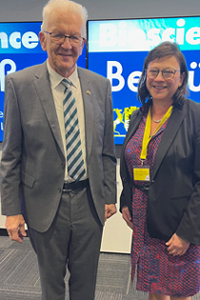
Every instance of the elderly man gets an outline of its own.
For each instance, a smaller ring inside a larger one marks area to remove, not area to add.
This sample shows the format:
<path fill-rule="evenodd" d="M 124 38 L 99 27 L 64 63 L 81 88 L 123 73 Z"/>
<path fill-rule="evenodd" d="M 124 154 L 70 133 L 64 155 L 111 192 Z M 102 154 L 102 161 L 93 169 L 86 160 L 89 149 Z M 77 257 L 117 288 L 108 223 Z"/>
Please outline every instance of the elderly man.
<path fill-rule="evenodd" d="M 21 243 L 26 233 L 24 227 L 26 221 L 30 238 L 38 259 L 42 290 L 42 299 L 49 300 L 65 300 L 65 283 L 66 265 L 70 271 L 69 288 L 71 300 L 94 300 L 97 267 L 104 221 L 116 212 L 115 205 L 116 192 L 115 181 L 115 167 L 116 161 L 114 153 L 112 111 L 111 91 L 110 84 L 108 80 L 92 72 L 77 67 L 76 62 L 81 53 L 86 41 L 86 26 L 87 12 L 82 6 L 74 2 L 66 0 L 50 0 L 44 8 L 42 28 L 39 35 L 42 48 L 48 55 L 48 59 L 44 64 L 36 66 L 17 72 L 6 77 L 4 134 L 1 168 L 2 184 L 2 213 L 7 216 L 6 221 L 6 228 L 11 239 Z"/>

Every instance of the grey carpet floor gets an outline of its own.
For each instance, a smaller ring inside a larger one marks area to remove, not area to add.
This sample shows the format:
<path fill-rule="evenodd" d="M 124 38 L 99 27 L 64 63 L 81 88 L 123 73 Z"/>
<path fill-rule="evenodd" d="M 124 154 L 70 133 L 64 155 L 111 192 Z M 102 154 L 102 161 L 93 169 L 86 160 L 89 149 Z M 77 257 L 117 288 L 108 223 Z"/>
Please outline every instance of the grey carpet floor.
<path fill-rule="evenodd" d="M 31 247 L 29 239 L 25 238 L 22 245 L 10 241 L 8 237 L 0 236 L 0 300 L 41 300 L 41 290 L 36 257 L 34 252 Z M 147 294 L 135 290 L 135 283 L 130 284 L 130 256 L 123 254 L 117 254 L 101 253 L 100 258 L 97 278 L 96 295 L 95 300 L 147 300 Z M 195 300 L 200 300 L 200 292 L 192 299 Z M 66 291 L 66 300 L 69 300 L 68 291 Z M 66 284 L 68 279 L 66 275 Z"/>

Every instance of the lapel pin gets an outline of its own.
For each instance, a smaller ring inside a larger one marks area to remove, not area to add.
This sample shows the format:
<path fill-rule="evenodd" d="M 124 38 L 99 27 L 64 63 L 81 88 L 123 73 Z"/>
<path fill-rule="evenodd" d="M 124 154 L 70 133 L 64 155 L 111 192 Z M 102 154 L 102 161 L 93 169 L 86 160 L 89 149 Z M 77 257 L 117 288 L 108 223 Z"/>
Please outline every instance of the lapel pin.
<path fill-rule="evenodd" d="M 91 95 L 91 92 L 88 90 L 85 92 L 89 95 Z"/>

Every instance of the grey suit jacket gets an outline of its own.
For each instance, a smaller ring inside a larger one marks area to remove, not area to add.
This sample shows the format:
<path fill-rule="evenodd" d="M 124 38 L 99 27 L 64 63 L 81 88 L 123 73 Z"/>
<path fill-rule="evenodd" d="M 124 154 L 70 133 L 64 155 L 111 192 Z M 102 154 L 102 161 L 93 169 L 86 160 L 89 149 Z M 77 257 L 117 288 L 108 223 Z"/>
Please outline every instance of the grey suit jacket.
<path fill-rule="evenodd" d="M 150 183 L 148 195 L 147 214 L 147 226 L 151 237 L 157 238 L 167 241 L 175 232 L 181 237 L 191 243 L 200 245 L 200 105 L 186 98 L 184 104 L 174 108 L 157 150 L 154 163 L 152 177 Z M 138 127 L 141 120 L 141 112 L 138 110 L 133 113 L 130 123 L 130 126 L 123 146 L 121 158 L 121 166 L 120 171 L 123 184 L 123 190 L 121 196 L 121 207 L 128 206 L 131 213 L 132 193 L 133 184 L 128 172 L 124 156 L 125 147 L 132 136 Z"/>
<path fill-rule="evenodd" d="M 64 179 L 65 165 L 64 149 L 50 85 L 46 63 L 36 66 L 6 76 L 4 127 L 4 136 L 1 165 L 2 187 L 2 214 L 13 215 L 23 213 L 29 226 L 38 231 L 43 232 L 49 228 L 54 218 L 61 198 Z M 111 92 L 109 80 L 90 71 L 78 68 L 78 72 L 82 91 L 84 105 L 86 138 L 86 154 L 89 182 L 92 197 L 97 214 L 102 224 L 104 224 L 104 210 L 105 204 L 115 203 L 116 199 L 115 174 L 115 167 L 116 161 L 114 152 L 112 110 Z"/>

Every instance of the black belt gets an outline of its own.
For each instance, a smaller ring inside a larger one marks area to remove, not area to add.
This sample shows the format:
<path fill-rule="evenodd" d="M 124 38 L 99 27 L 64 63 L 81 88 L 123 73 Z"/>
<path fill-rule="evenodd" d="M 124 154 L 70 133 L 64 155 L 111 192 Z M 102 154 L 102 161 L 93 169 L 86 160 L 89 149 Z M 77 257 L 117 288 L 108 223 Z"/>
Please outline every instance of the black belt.
<path fill-rule="evenodd" d="M 134 187 L 142 191 L 147 195 L 149 190 L 149 186 L 141 186 L 134 184 L 133 185 Z"/>
<path fill-rule="evenodd" d="M 63 190 L 75 190 L 87 187 L 89 184 L 89 180 L 87 179 L 85 180 L 84 180 L 76 182 L 66 183 L 66 181 L 63 185 Z"/>

